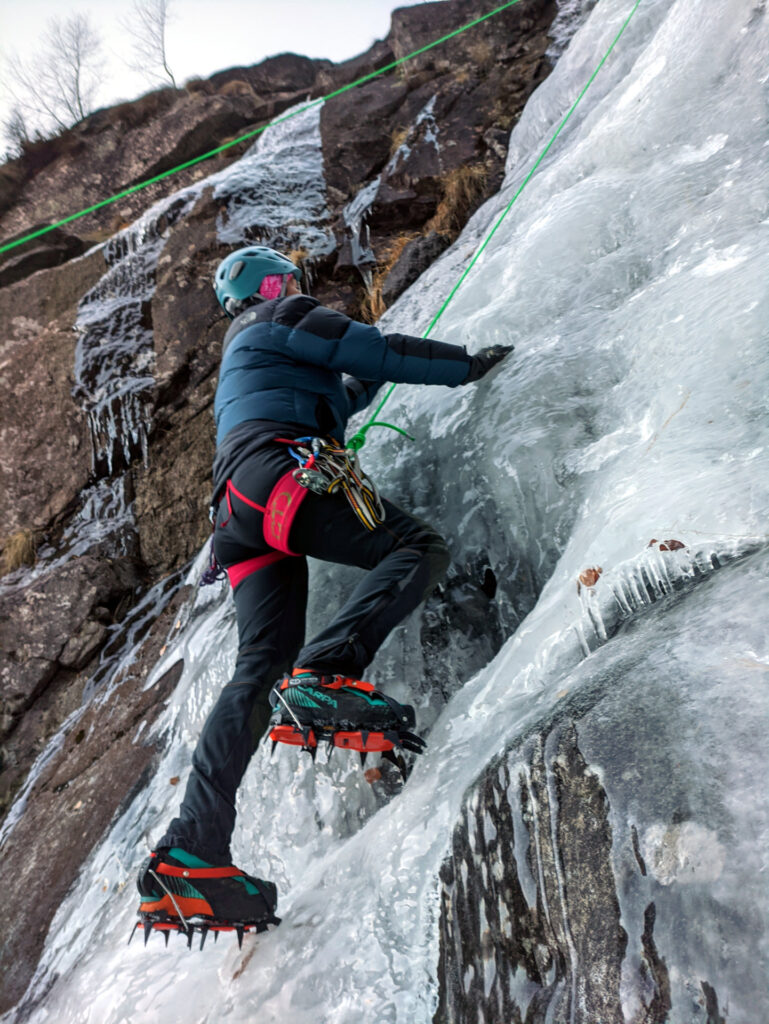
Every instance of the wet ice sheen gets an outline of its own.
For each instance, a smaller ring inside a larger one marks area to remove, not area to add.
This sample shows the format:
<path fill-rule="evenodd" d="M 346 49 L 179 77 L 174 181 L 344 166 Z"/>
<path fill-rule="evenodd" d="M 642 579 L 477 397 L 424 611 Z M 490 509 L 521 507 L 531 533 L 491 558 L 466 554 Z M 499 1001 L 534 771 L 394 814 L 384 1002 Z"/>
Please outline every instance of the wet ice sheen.
<path fill-rule="evenodd" d="M 278 881 L 284 925 L 260 939 L 245 967 L 230 942 L 190 955 L 182 943 L 123 946 L 135 914 L 134 866 L 175 809 L 190 749 L 234 657 L 235 629 L 227 592 L 200 597 L 179 642 L 156 671 L 184 656 L 186 670 L 157 732 L 168 731 L 168 749 L 156 777 L 92 856 L 75 891 L 57 915 L 34 989 L 61 977 L 29 1020 L 82 1022 L 231 1021 L 429 1024 L 436 1005 L 438 873 L 464 794 L 488 760 L 545 721 L 565 691 L 578 698 L 616 665 L 635 665 L 636 693 L 618 685 L 612 707 L 580 737 L 584 755 L 607 787 L 618 858 L 632 821 L 658 880 L 657 948 L 670 969 L 673 1024 L 697 1020 L 698 978 L 711 978 L 731 1024 L 750 1024 L 765 1016 L 766 894 L 761 886 L 767 817 L 765 745 L 759 724 L 766 715 L 767 636 L 756 625 L 757 608 L 766 605 L 767 424 L 763 402 L 767 380 L 767 172 L 762 78 L 769 41 L 764 6 L 732 0 L 716 5 L 646 0 L 566 129 L 439 323 L 438 337 L 476 349 L 493 342 L 515 342 L 516 354 L 478 387 L 455 389 L 398 387 L 386 414 L 419 438 L 419 447 L 371 432 L 362 460 L 386 491 L 441 525 L 453 544 L 483 543 L 493 566 L 512 545 L 544 583 L 536 606 L 488 667 L 464 685 L 433 724 L 429 747 L 401 796 L 382 808 L 352 759 L 311 771 L 308 760 L 283 750 L 272 764 L 260 749 L 240 793 L 237 861 Z M 601 0 L 581 25 L 552 75 L 532 97 L 512 137 L 504 189 L 478 212 L 455 245 L 407 292 L 384 319 L 389 330 L 422 331 L 520 182 L 628 14 L 630 1 Z M 427 726 L 440 707 L 403 668 L 419 664 L 418 622 L 413 619 L 384 648 L 373 670 L 397 698 L 414 695 Z M 643 1003 L 634 974 L 650 880 L 637 874 L 617 890 L 629 943 L 622 997 L 628 1022 Z M 314 567 L 313 622 L 342 590 L 350 574 Z M 623 763 L 623 747 L 610 738 L 658 720 L 641 766 Z M 690 818 L 676 823 L 654 786 L 661 772 L 672 773 L 690 804 Z M 700 552 L 708 578 L 676 599 L 664 595 L 664 584 Z M 605 569 L 593 595 L 577 595 L 576 576 L 595 564 Z M 680 538 L 689 552 L 648 553 L 650 539 Z M 634 626 L 604 641 L 606 609 Z M 523 975 L 513 980 L 525 1008 L 533 987 Z M 523 891 L 532 899 L 537 881 L 522 867 Z M 643 581 L 660 589 L 659 601 L 644 600 Z M 528 845 L 520 824 L 515 840 L 522 862 Z M 682 716 L 687 728 L 664 730 Z M 642 566 L 656 559 L 653 580 Z"/>

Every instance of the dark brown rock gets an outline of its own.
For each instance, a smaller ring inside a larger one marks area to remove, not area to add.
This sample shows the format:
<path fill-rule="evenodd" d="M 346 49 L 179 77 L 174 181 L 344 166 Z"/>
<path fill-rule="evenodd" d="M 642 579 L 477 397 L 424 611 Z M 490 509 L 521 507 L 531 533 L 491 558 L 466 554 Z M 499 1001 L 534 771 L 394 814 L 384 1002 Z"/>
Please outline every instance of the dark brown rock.
<path fill-rule="evenodd" d="M 11 651 L 7 652 L 0 646 L 0 693 L 2 693 L 3 725 L 0 739 L 4 738 L 11 729 L 19 715 L 23 712 L 40 696 L 56 673 L 57 667 L 56 661 L 50 658 L 30 657 L 20 663 L 15 660 Z"/>
<path fill-rule="evenodd" d="M 155 295 L 152 302 L 151 313 L 155 355 L 156 405 L 173 405 L 180 396 L 193 396 L 200 380 L 218 368 L 221 340 L 229 322 L 217 302 L 212 285 L 213 275 L 217 265 L 228 250 L 216 241 L 216 220 L 220 209 L 211 196 L 211 190 L 206 190 L 190 213 L 171 234 L 158 263 Z"/>
<path fill-rule="evenodd" d="M 392 75 L 375 80 L 325 105 L 321 117 L 324 166 L 329 195 L 338 211 L 378 174 L 380 181 L 364 219 L 363 254 L 351 245 L 351 232 L 340 216 L 333 225 L 339 244 L 333 275 L 338 279 L 365 265 L 376 271 L 378 282 L 389 265 L 390 253 L 404 235 L 421 229 L 426 235 L 436 230 L 453 240 L 469 217 L 501 184 L 509 133 L 531 92 L 548 73 L 548 30 L 556 9 L 552 0 L 528 0 L 407 62 Z M 451 0 L 441 4 L 424 4 L 395 11 L 386 45 L 398 59 L 434 40 L 441 23 L 455 27 L 478 16 L 470 0 Z M 382 298 L 386 306 L 404 287 L 396 275 Z M 362 295 L 362 308 L 351 313 L 368 320 L 368 296 Z M 458 188 L 454 175 L 468 171 L 464 186 Z M 406 259 L 413 257 L 418 247 L 413 244 Z"/>
<path fill-rule="evenodd" d="M 249 126 L 273 116 L 274 105 L 255 101 L 255 97 L 243 96 L 205 96 L 195 94 L 180 98 L 172 111 L 164 118 L 162 129 L 167 136 L 161 145 L 156 133 L 160 126 L 152 125 L 145 128 L 138 140 L 133 140 L 134 145 L 138 145 L 138 152 L 133 148 L 129 159 L 128 146 L 121 147 L 128 166 L 134 169 L 135 173 L 128 186 L 151 178 L 215 148 L 223 142 L 245 130 Z"/>
<path fill-rule="evenodd" d="M 91 617 L 92 610 L 103 605 L 115 605 L 137 580 L 130 565 L 111 564 L 104 560 L 86 556 L 74 559 L 28 586 L 10 591 L 0 598 L 0 692 L 5 708 L 15 716 L 29 707 L 51 681 L 59 666 L 72 669 L 82 668 L 100 647 L 106 635 L 105 626 Z"/>
<path fill-rule="evenodd" d="M 433 72 L 445 70 L 447 65 L 455 67 L 470 55 L 473 65 L 480 73 L 497 61 L 503 59 L 505 44 L 514 45 L 535 28 L 540 14 L 546 5 L 536 0 L 525 0 L 443 43 L 410 60 L 404 67 L 403 75 L 414 76 L 426 70 Z M 480 17 L 476 0 L 449 0 L 449 3 L 433 2 L 401 7 L 393 12 L 391 28 L 386 40 L 397 60 L 428 44 L 441 34 L 440 28 L 455 29 Z"/>
<path fill-rule="evenodd" d="M 406 244 L 400 256 L 386 278 L 382 290 L 382 298 L 388 306 L 419 277 L 424 270 L 449 246 L 449 240 L 446 236 L 432 232 L 425 236 L 419 236 Z"/>
<path fill-rule="evenodd" d="M 156 662 L 186 593 L 180 591 L 156 622 L 132 668 L 115 681 L 107 699 L 91 705 L 71 727 L 60 749 L 38 777 L 23 814 L 4 843 L 3 864 L 15 880 L 5 895 L 3 940 L 0 951 L 0 1014 L 19 1001 L 33 973 L 54 912 L 77 876 L 81 865 L 114 817 L 146 781 L 158 754 L 154 743 L 145 744 L 135 738 L 142 722 L 145 737 L 182 674 L 183 662 L 177 662 L 150 688 L 143 691 L 143 683 Z"/>
<path fill-rule="evenodd" d="M 590 770 L 578 748 L 575 728 L 567 726 L 559 738 L 552 761 L 544 755 L 544 740 L 538 736 L 532 746 L 528 773 L 516 775 L 516 757 L 492 762 L 469 794 L 453 837 L 451 855 L 441 870 L 442 892 L 439 1006 L 434 1019 L 437 1024 L 474 1022 L 567 1020 L 574 1017 L 616 1024 L 624 1022 L 620 992 L 621 970 L 628 938 L 622 926 L 611 857 L 612 843 L 608 800 L 597 776 Z M 537 884 L 535 905 L 524 896 L 515 850 L 528 850 L 528 871 Z M 524 971 L 531 985 L 528 1007 L 515 1002 L 510 978 Z M 521 819 L 529 835 L 516 838 L 512 803 L 520 802 Z M 558 831 L 550 827 L 557 816 Z M 663 1018 L 649 1017 L 649 1024 Z"/>
<path fill-rule="evenodd" d="M 104 624 L 91 618 L 85 621 L 75 634 L 70 637 L 58 657 L 58 663 L 66 668 L 79 670 L 85 667 L 94 655 L 102 646 L 107 636 L 107 630 Z"/>
<path fill-rule="evenodd" d="M 82 702 L 83 688 L 88 675 L 87 670 L 79 673 L 59 667 L 45 684 L 41 693 L 30 707 L 20 716 L 14 716 L 9 707 L 0 720 L 0 730 L 4 738 L 0 747 L 0 818 L 4 818 L 26 777 L 30 766 L 43 751 L 51 739 L 56 734 L 67 717 L 78 709 Z"/>
<path fill-rule="evenodd" d="M 416 178 L 414 185 L 402 184 L 396 185 L 392 179 L 385 177 L 379 188 L 374 202 L 367 217 L 367 224 L 374 235 L 381 231 L 386 233 L 419 229 L 435 214 L 440 199 L 440 186 L 437 177 L 430 172 L 425 179 Z"/>
<path fill-rule="evenodd" d="M 4 287 L 28 276 L 38 270 L 57 266 L 85 252 L 86 244 L 76 236 L 68 234 L 59 228 L 45 233 L 36 240 L 16 250 L 11 250 L 0 258 L 0 287 Z M 45 225 L 37 225 L 24 234 L 32 233 Z"/>
<path fill-rule="evenodd" d="M 394 59 L 393 53 L 388 43 L 383 40 L 377 40 L 368 51 L 349 60 L 319 69 L 314 88 L 314 95 L 328 95 L 353 83 L 392 63 Z"/>
<path fill-rule="evenodd" d="M 28 171 L 21 159 L 17 158 L 0 165 L 0 213 L 4 212 L 14 204 L 22 190 L 28 177 Z"/>
<path fill-rule="evenodd" d="M 188 402 L 179 411 L 166 416 L 162 428 L 162 443 L 153 448 L 148 469 L 136 469 L 136 504 L 142 560 L 154 575 L 161 575 L 194 557 L 211 532 L 207 514 L 211 493 L 211 470 L 214 452 L 213 407 L 216 379 L 212 376 L 198 385 L 193 401 Z"/>
<path fill-rule="evenodd" d="M 104 268 L 103 256 L 98 252 L 77 261 L 42 272 L 0 291 L 0 349 L 2 369 L 0 376 L 0 407 L 3 411 L 3 457 L 0 461 L 0 537 L 7 537 L 22 528 L 41 530 L 72 506 L 90 477 L 91 449 L 86 417 L 71 395 L 76 338 L 73 330 L 78 299 L 97 281 Z"/>
<path fill-rule="evenodd" d="M 90 667 L 109 637 L 107 625 L 117 621 L 134 598 L 137 580 L 135 565 L 129 560 L 113 561 L 94 556 L 75 558 L 26 586 L 21 583 L 5 590 L 0 601 L 0 737 L 0 818 L 5 814 L 30 765 L 70 713 L 80 705 L 85 678 L 77 673 Z"/>
<path fill-rule="evenodd" d="M 344 102 L 331 101 L 324 105 L 321 114 L 321 129 L 324 163 L 324 173 L 328 184 L 350 198 L 357 193 L 360 186 L 380 170 L 390 156 L 391 140 L 389 134 L 382 126 L 388 125 L 405 100 L 408 90 L 405 84 L 396 77 L 390 76 L 376 79 L 345 94 Z"/>
<path fill-rule="evenodd" d="M 158 398 L 156 424 L 147 467 L 138 466 L 134 472 L 141 558 L 154 576 L 162 575 L 193 558 L 211 530 L 207 519 L 215 438 L 213 404 L 222 340 L 228 322 L 217 303 L 211 284 L 213 273 L 225 250 L 216 243 L 215 222 L 218 210 L 208 194 L 203 195 L 192 212 L 172 234 L 158 265 L 156 297 L 152 305 Z"/>
<path fill-rule="evenodd" d="M 335 66 L 330 60 L 314 59 L 292 53 L 284 53 L 266 59 L 255 66 L 231 68 L 214 74 L 209 79 L 212 86 L 219 92 L 231 81 L 242 81 L 248 83 L 257 95 L 261 96 L 285 93 L 293 94 L 304 90 L 308 92 L 315 88 L 319 75 Z"/>

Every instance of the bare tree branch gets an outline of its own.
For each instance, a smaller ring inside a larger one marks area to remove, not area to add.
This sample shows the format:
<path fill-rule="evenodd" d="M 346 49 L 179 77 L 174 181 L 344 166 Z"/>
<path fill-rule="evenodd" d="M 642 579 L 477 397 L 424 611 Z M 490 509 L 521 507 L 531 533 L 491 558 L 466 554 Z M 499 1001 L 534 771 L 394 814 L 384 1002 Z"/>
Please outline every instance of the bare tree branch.
<path fill-rule="evenodd" d="M 99 83 L 94 72 L 94 56 L 100 47 L 100 39 L 91 26 L 86 15 L 76 14 L 62 21 L 54 17 L 49 24 L 46 39 L 50 54 L 59 53 L 63 75 L 59 74 L 60 92 L 67 112 L 74 121 L 81 120 L 90 111 Z M 49 72 L 54 67 L 49 61 Z"/>
<path fill-rule="evenodd" d="M 0 132 L 9 144 L 6 154 L 6 158 L 12 158 L 21 155 L 26 145 L 30 143 L 31 139 L 24 114 L 18 106 L 14 106 L 7 117 L 0 125 Z"/>
<path fill-rule="evenodd" d="M 167 28 L 171 17 L 170 12 L 172 0 L 134 0 L 132 12 L 130 19 L 121 19 L 121 26 L 133 37 L 135 60 L 127 65 L 152 81 L 162 81 L 169 80 L 173 89 L 177 88 L 176 81 L 168 62 L 166 39 Z"/>
<path fill-rule="evenodd" d="M 75 14 L 63 20 L 54 17 L 48 23 L 37 58 L 25 60 L 14 53 L 7 58 L 2 82 L 13 100 L 17 128 L 20 117 L 29 140 L 30 136 L 27 126 L 39 136 L 70 127 L 91 112 L 100 83 L 99 74 L 103 66 L 100 38 L 85 15 Z M 7 122 L 3 127 L 7 138 L 11 138 Z"/>

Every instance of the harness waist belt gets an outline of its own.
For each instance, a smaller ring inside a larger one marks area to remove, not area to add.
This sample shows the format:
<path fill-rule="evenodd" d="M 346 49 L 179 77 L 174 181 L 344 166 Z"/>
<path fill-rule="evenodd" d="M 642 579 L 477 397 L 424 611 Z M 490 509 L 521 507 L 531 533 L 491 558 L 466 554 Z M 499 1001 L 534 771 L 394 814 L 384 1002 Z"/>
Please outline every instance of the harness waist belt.
<path fill-rule="evenodd" d="M 276 483 L 268 499 L 265 510 L 263 531 L 265 540 L 271 547 L 287 555 L 297 556 L 288 546 L 291 527 L 302 501 L 310 492 L 293 478 L 293 471 L 288 471 Z"/>

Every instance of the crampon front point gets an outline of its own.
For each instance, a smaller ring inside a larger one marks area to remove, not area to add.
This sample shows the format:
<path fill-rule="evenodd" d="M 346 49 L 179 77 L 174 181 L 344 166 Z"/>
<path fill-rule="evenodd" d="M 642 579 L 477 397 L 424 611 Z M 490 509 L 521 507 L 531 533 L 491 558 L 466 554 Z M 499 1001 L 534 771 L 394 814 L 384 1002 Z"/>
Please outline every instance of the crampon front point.
<path fill-rule="evenodd" d="M 413 706 L 401 704 L 376 689 L 371 683 L 338 675 L 330 676 L 297 669 L 275 685 L 270 698 L 273 708 L 270 736 L 274 749 L 279 742 L 309 751 L 314 758 L 320 743 L 329 744 L 329 754 L 336 748 L 358 751 L 364 763 L 368 753 L 377 752 L 397 766 L 405 775 L 405 762 L 396 752 L 397 748 L 422 754 L 426 743 L 410 729 L 416 724 Z"/>
<path fill-rule="evenodd" d="M 213 934 L 215 943 L 221 932 L 234 932 L 237 936 L 239 947 L 241 947 L 244 935 L 250 933 L 263 933 L 270 927 L 266 921 L 253 924 L 237 922 L 220 922 L 208 917 L 186 918 L 183 924 L 179 919 L 164 912 L 146 913 L 139 911 L 140 920 L 136 922 L 129 938 L 130 943 L 137 929 L 143 930 L 145 946 L 149 940 L 150 934 L 154 931 L 163 935 L 167 947 L 170 933 L 182 934 L 187 940 L 188 948 L 192 948 L 193 939 L 196 934 L 200 935 L 200 949 L 202 950 L 209 933 Z M 276 925 L 280 923 L 280 918 L 275 917 L 271 923 Z"/>
<path fill-rule="evenodd" d="M 152 931 L 160 932 L 168 945 L 169 933 L 176 932 L 184 935 L 190 948 L 195 935 L 199 933 L 201 950 L 209 933 L 213 933 L 215 941 L 221 932 L 235 932 L 240 946 L 245 933 L 260 933 L 281 922 L 274 912 L 277 904 L 277 890 L 274 883 L 253 877 L 232 865 L 212 865 L 179 848 L 164 848 L 152 853 L 139 871 L 137 885 L 141 898 L 137 921 L 129 939 L 129 943 L 138 928 L 144 932 L 145 946 Z"/>

